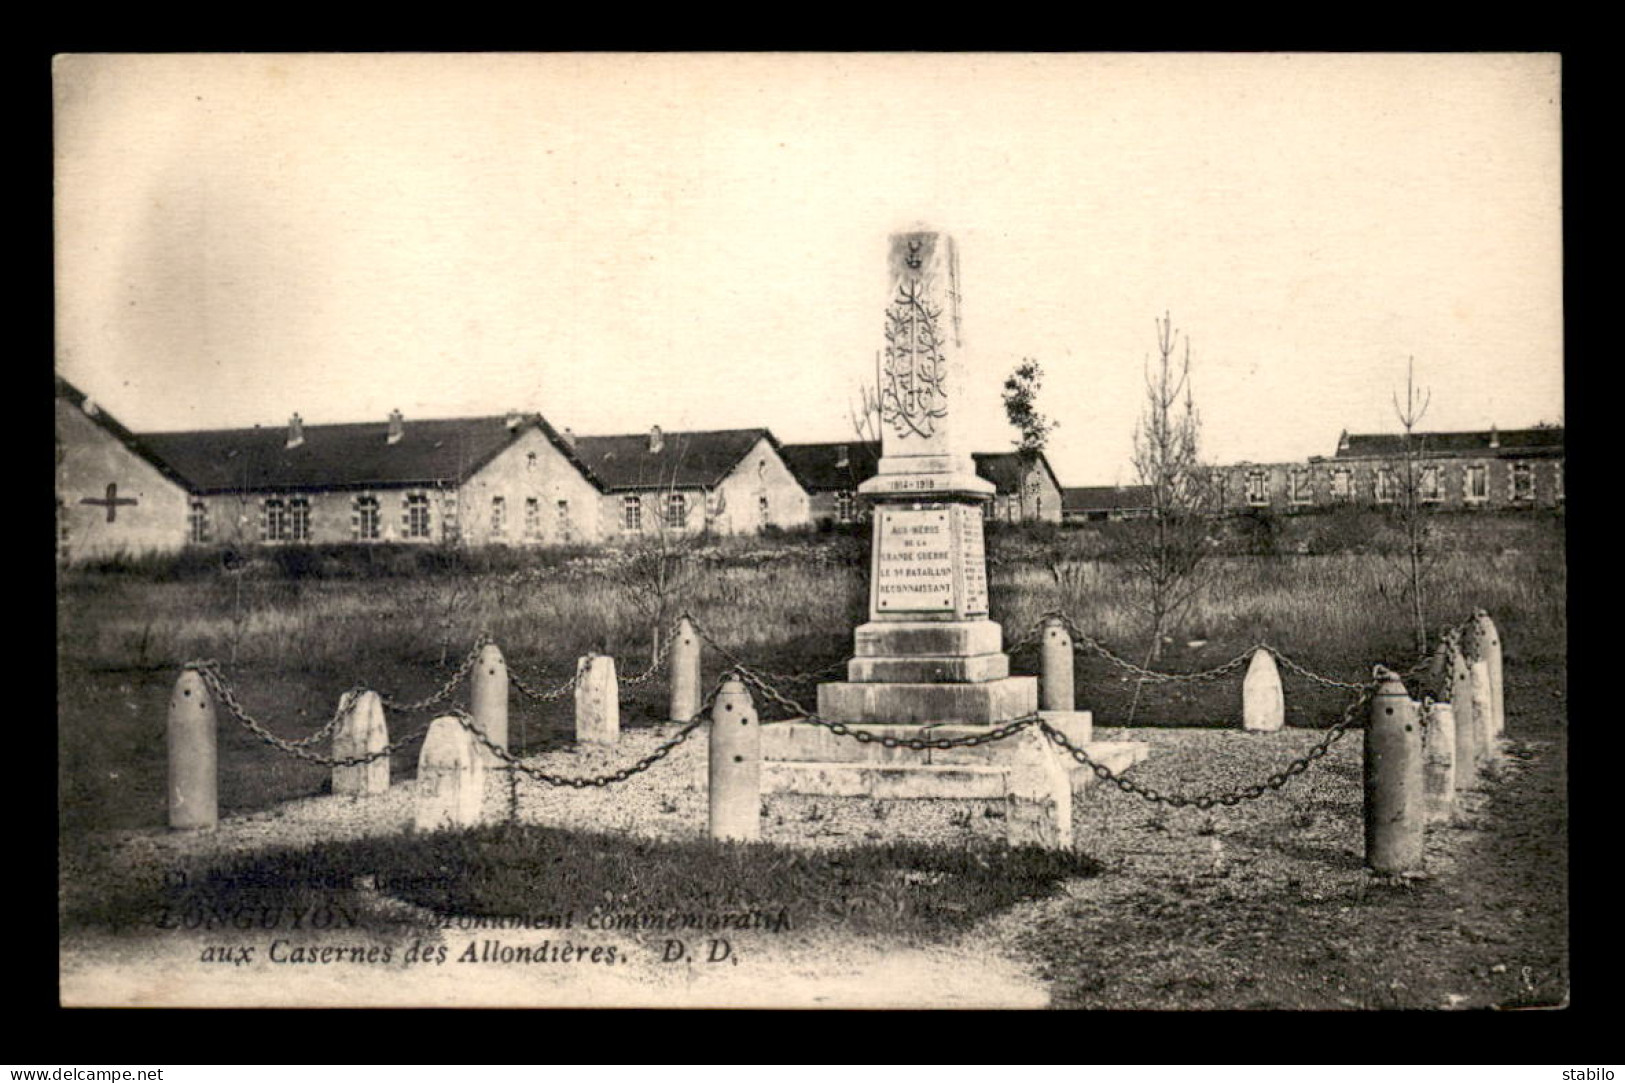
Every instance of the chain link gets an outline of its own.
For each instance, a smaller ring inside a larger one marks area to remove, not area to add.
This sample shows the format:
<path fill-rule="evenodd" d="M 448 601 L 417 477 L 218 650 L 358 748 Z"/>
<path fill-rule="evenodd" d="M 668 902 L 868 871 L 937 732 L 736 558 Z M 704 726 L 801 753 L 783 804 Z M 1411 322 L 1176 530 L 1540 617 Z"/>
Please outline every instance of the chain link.
<path fill-rule="evenodd" d="M 510 663 L 508 669 L 510 684 L 524 696 L 536 702 L 548 702 L 559 699 L 568 694 L 577 686 L 580 676 L 580 668 L 561 684 L 545 691 L 536 687 L 522 678 Z M 670 634 L 663 637 L 649 666 L 637 676 L 618 679 L 618 686 L 634 686 L 648 681 L 664 668 L 668 660 L 678 624 L 674 623 Z"/>
<path fill-rule="evenodd" d="M 1306 771 L 1316 761 L 1324 757 L 1354 724 L 1356 714 L 1370 699 L 1376 687 L 1372 684 L 1362 687 L 1361 694 L 1346 707 L 1341 718 L 1315 746 L 1264 781 L 1221 793 L 1206 793 L 1193 797 L 1180 794 L 1164 794 L 1113 771 L 1107 765 L 1097 762 L 1083 749 L 1072 744 L 1065 734 L 1041 719 L 1038 723 L 1045 735 L 1080 763 L 1090 768 L 1098 779 L 1111 782 L 1123 792 L 1133 794 L 1151 802 L 1178 808 L 1190 806 L 1205 810 L 1217 804 L 1231 807 L 1260 797 L 1270 790 L 1280 790 L 1292 778 Z"/>
<path fill-rule="evenodd" d="M 850 658 L 831 663 L 818 669 L 794 674 L 783 674 L 751 666 L 714 637 L 694 618 L 688 618 L 701 638 L 735 667 L 742 670 L 749 669 L 754 673 L 785 683 L 794 684 L 811 682 L 842 670 L 848 666 Z"/>
<path fill-rule="evenodd" d="M 673 736 L 635 763 L 604 775 L 585 777 L 555 775 L 527 765 L 518 757 L 486 736 L 471 715 L 459 709 L 451 712 L 479 743 L 505 764 L 508 770 L 555 787 L 569 787 L 577 789 L 605 787 L 622 782 L 648 769 L 665 758 L 708 721 L 708 713 L 724 683 L 724 677 L 704 699 L 695 715 Z"/>
<path fill-rule="evenodd" d="M 449 679 L 437 690 L 421 700 L 403 703 L 379 691 L 380 700 L 387 709 L 403 713 L 416 713 L 445 700 L 451 693 L 469 674 L 477 663 L 481 652 L 492 640 L 488 634 L 482 633 L 478 637 L 468 653 Z"/>
<path fill-rule="evenodd" d="M 298 740 L 285 739 L 272 732 L 242 707 L 220 673 L 217 664 L 211 661 L 188 663 L 186 668 L 197 671 L 218 700 L 225 705 L 234 719 L 263 742 L 285 753 L 314 764 L 331 767 L 360 766 L 385 757 L 422 739 L 428 731 L 429 724 L 377 751 L 359 756 L 343 757 L 324 756 L 310 751 L 309 747 L 333 732 L 353 704 L 355 697 L 365 690 L 359 686 L 348 691 L 341 697 L 340 706 L 333 719 L 314 734 Z"/>

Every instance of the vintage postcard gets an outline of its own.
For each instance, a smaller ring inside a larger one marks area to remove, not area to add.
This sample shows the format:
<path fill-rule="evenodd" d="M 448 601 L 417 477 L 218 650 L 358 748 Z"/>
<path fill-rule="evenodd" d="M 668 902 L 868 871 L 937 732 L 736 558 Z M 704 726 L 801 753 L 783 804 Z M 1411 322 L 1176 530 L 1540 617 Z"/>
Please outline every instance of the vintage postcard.
<path fill-rule="evenodd" d="M 1561 58 L 1551 54 L 74 54 L 54 58 L 60 997 L 65 1006 L 287 1006 L 1300 1009 L 1562 1008 L 1568 1005 Z"/>

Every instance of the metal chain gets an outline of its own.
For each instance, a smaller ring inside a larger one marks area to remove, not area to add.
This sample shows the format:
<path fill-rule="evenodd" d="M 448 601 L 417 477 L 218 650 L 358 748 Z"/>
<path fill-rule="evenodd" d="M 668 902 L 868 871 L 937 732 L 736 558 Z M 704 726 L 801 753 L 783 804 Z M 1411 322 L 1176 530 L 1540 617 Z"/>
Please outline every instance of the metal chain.
<path fill-rule="evenodd" d="M 509 770 L 555 787 L 570 787 L 578 789 L 609 786 L 624 781 L 648 769 L 668 755 L 708 721 L 708 713 L 724 683 L 720 681 L 704 699 L 695 715 L 671 738 L 631 765 L 601 776 L 579 777 L 556 775 L 528 766 L 508 750 L 490 740 L 480 729 L 471 715 L 461 710 L 451 712 L 479 743 L 505 764 Z"/>
<path fill-rule="evenodd" d="M 402 703 L 379 691 L 380 700 L 387 709 L 403 713 L 415 713 L 426 709 L 447 698 L 451 693 L 468 675 L 476 664 L 483 648 L 493 641 L 488 634 L 482 633 L 451 677 L 437 690 L 421 700 L 408 703 Z"/>
<path fill-rule="evenodd" d="M 820 677 L 832 674 L 847 667 L 851 659 L 845 659 L 831 663 L 818 669 L 794 674 L 783 674 L 751 666 L 715 638 L 691 615 L 689 619 L 702 639 L 734 666 L 741 669 L 749 668 L 754 672 L 784 683 L 807 683 Z"/>
<path fill-rule="evenodd" d="M 549 702 L 560 698 L 572 691 L 577 685 L 580 675 L 580 667 L 564 682 L 549 690 L 543 691 L 529 683 L 519 675 L 510 663 L 508 667 L 509 681 L 521 694 L 537 702 Z M 653 659 L 644 672 L 636 676 L 618 679 L 618 684 L 622 686 L 634 686 L 647 681 L 657 674 L 666 665 L 677 626 L 674 622 L 671 633 L 664 637 Z"/>
<path fill-rule="evenodd" d="M 647 669 L 636 677 L 620 678 L 618 684 L 625 686 L 634 686 L 645 682 L 653 677 L 663 668 L 672 648 L 679 622 L 674 621 L 666 636 L 661 638 L 655 654 Z"/>
<path fill-rule="evenodd" d="M 1163 794 L 1115 772 L 1106 765 L 1096 761 L 1083 749 L 1073 745 L 1066 735 L 1041 719 L 1039 725 L 1045 734 L 1078 762 L 1089 767 L 1099 779 L 1113 783 L 1123 792 L 1133 794 L 1152 802 L 1179 808 L 1190 806 L 1206 810 L 1217 804 L 1229 807 L 1261 797 L 1269 790 L 1280 790 L 1293 777 L 1306 771 L 1313 763 L 1326 755 L 1330 749 L 1353 725 L 1356 712 L 1370 700 L 1376 686 L 1375 682 L 1362 688 L 1361 694 L 1346 707 L 1342 717 L 1314 747 L 1262 782 L 1220 793 L 1205 793 L 1194 797 L 1178 794 Z"/>
<path fill-rule="evenodd" d="M 537 702 L 548 702 L 562 697 L 575 688 L 579 678 L 579 670 L 559 686 L 544 692 L 527 684 L 511 666 L 508 670 L 509 682 L 523 695 Z"/>
<path fill-rule="evenodd" d="M 325 756 L 309 751 L 309 746 L 330 733 L 341 719 L 352 697 L 364 689 L 351 689 L 341 699 L 341 709 L 334 719 L 315 734 L 299 740 L 290 740 L 279 737 L 243 709 L 213 662 L 189 663 L 187 667 L 197 671 L 219 701 L 223 703 L 234 718 L 263 742 L 283 752 L 314 764 L 331 767 L 360 766 L 382 758 L 423 738 L 428 730 L 429 724 L 377 751 L 359 756 L 345 757 Z"/>
<path fill-rule="evenodd" d="M 1329 687 L 1351 691 L 1358 691 L 1366 686 L 1357 682 L 1346 682 L 1323 676 L 1309 670 L 1272 646 L 1263 643 L 1260 648 L 1266 650 L 1285 667 L 1313 682 Z"/>

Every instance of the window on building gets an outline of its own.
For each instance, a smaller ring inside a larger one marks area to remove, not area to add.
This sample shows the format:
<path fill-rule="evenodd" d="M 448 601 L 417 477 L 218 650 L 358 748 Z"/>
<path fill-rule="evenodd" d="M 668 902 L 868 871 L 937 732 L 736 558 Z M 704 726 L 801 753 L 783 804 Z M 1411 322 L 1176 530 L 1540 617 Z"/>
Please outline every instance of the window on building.
<path fill-rule="evenodd" d="M 192 500 L 189 505 L 189 537 L 191 542 L 195 544 L 203 544 L 210 541 L 210 533 L 207 504 L 200 500 Z"/>
<path fill-rule="evenodd" d="M 758 498 L 758 508 L 760 521 L 763 526 L 769 525 L 769 498 L 764 494 Z"/>
<path fill-rule="evenodd" d="M 1511 476 L 1512 482 L 1512 500 L 1517 501 L 1533 501 L 1535 497 L 1535 482 L 1533 464 L 1528 462 L 1513 463 Z"/>
<path fill-rule="evenodd" d="M 264 501 L 262 508 L 262 540 L 271 542 L 286 541 L 288 537 L 288 516 L 286 502 L 281 499 L 271 498 Z"/>
<path fill-rule="evenodd" d="M 538 463 L 538 454 L 534 451 L 529 451 L 526 457 L 526 464 L 527 470 L 534 470 Z"/>
<path fill-rule="evenodd" d="M 1248 503 L 1252 506 L 1267 506 L 1269 502 L 1266 471 L 1261 470 L 1252 470 L 1246 474 L 1246 490 Z"/>
<path fill-rule="evenodd" d="M 1346 468 L 1341 468 L 1334 471 L 1331 476 L 1331 495 L 1334 500 L 1349 500 L 1352 495 L 1352 472 Z"/>
<path fill-rule="evenodd" d="M 352 512 L 353 530 L 354 537 L 358 540 L 370 541 L 379 539 L 381 531 L 380 506 L 377 497 L 369 494 L 355 496 Z"/>
<path fill-rule="evenodd" d="M 1373 483 L 1375 501 L 1380 504 L 1392 502 L 1397 488 L 1397 477 L 1392 467 L 1382 466 L 1375 470 Z"/>
<path fill-rule="evenodd" d="M 623 530 L 627 532 L 640 532 L 642 528 L 641 499 L 635 495 L 623 497 Z"/>
<path fill-rule="evenodd" d="M 407 539 L 428 539 L 431 535 L 431 520 L 428 494 L 423 493 L 410 493 L 405 498 L 404 532 Z"/>
<path fill-rule="evenodd" d="M 569 500 L 561 499 L 556 502 L 556 520 L 559 533 L 562 538 L 568 538 L 570 534 L 570 515 Z"/>
<path fill-rule="evenodd" d="M 688 508 L 686 494 L 674 492 L 667 494 L 665 505 L 666 514 L 665 523 L 668 528 L 681 529 L 685 527 L 687 522 Z"/>
<path fill-rule="evenodd" d="M 506 503 L 504 495 L 492 496 L 490 518 L 490 533 L 495 538 L 505 537 L 506 527 Z"/>
<path fill-rule="evenodd" d="M 1488 467 L 1483 464 L 1471 464 L 1465 468 L 1464 491 L 1464 498 L 1466 502 L 1475 503 L 1486 501 L 1488 496 Z"/>
<path fill-rule="evenodd" d="M 527 497 L 525 501 L 525 524 L 524 528 L 526 537 L 532 539 L 538 538 L 541 532 L 540 519 L 540 502 L 538 497 Z"/>
<path fill-rule="evenodd" d="M 853 521 L 855 514 L 855 497 L 853 492 L 849 490 L 841 490 L 835 494 L 835 510 L 837 520 L 842 523 L 849 523 Z"/>
<path fill-rule="evenodd" d="M 67 508 L 63 498 L 56 498 L 56 559 L 66 562 L 70 556 L 70 522 Z"/>
<path fill-rule="evenodd" d="M 1419 500 L 1426 503 L 1439 503 L 1443 498 L 1443 490 L 1441 469 L 1436 465 L 1426 465 L 1421 469 L 1418 488 Z"/>
<path fill-rule="evenodd" d="M 309 542 L 311 537 L 310 506 L 308 498 L 297 497 L 290 500 L 288 506 L 288 537 L 290 541 L 304 543 Z"/>
<path fill-rule="evenodd" d="M 1291 488 L 1290 499 L 1292 504 L 1301 506 L 1313 504 L 1313 498 L 1310 472 L 1306 470 L 1293 470 L 1290 475 L 1290 482 Z"/>

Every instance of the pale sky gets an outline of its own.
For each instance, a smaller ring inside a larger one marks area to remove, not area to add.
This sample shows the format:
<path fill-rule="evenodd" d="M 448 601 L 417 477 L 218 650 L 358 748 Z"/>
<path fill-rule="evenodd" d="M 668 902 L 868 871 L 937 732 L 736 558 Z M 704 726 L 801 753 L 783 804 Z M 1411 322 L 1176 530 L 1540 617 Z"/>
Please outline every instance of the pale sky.
<path fill-rule="evenodd" d="M 966 387 L 952 414 L 979 450 L 1007 450 L 1014 435 L 999 404 L 1002 379 L 1026 356 L 1044 365 L 1040 408 L 1060 421 L 1048 453 L 1064 485 L 1132 482 L 1131 439 L 1160 314 L 1188 334 L 1205 455 L 1214 462 L 1295 460 L 1333 453 L 1339 430 L 1391 432 L 1408 356 L 1433 397 L 1425 429 L 1518 428 L 1563 417 L 1560 60 L 1554 55 L 541 55 L 68 56 L 55 62 L 57 370 L 135 431 L 284 424 L 294 410 L 310 423 L 532 411 L 579 433 L 767 426 L 784 442 L 853 439 L 847 413 L 882 344 L 887 234 L 923 226 L 955 235 L 960 257 Z"/>

